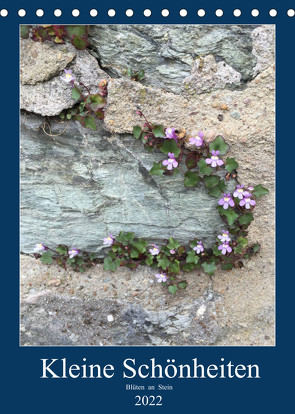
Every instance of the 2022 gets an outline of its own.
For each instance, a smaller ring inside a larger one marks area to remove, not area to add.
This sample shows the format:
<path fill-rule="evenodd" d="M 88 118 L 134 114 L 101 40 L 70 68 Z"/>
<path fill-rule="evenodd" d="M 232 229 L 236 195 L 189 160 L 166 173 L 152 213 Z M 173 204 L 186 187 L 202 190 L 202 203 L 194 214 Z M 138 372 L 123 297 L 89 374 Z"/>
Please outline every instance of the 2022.
<path fill-rule="evenodd" d="M 149 396 L 145 395 L 141 396 L 138 395 L 134 398 L 138 400 L 137 401 L 135 404 L 137 406 L 162 406 L 162 396 L 155 396 L 151 395 Z"/>

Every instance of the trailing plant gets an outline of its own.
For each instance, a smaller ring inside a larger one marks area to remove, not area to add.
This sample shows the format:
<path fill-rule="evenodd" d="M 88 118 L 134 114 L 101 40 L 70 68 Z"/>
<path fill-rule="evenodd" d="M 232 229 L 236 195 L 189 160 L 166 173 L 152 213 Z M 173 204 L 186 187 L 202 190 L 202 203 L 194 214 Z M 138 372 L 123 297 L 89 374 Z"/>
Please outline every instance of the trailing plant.
<path fill-rule="evenodd" d="M 137 71 L 130 68 L 126 69 L 125 70 L 125 71 L 127 75 L 131 80 L 136 81 L 140 81 L 144 78 L 145 74 L 144 70 L 140 69 L 142 70 Z"/>
<path fill-rule="evenodd" d="M 104 113 L 103 109 L 106 104 L 107 88 L 107 81 L 103 80 L 98 84 L 100 92 L 101 93 L 91 94 L 89 88 L 82 83 L 77 81 L 71 70 L 64 69 L 65 75 L 60 79 L 70 84 L 72 89 L 72 98 L 78 103 L 75 107 L 62 112 L 59 116 L 63 119 L 74 119 L 79 121 L 83 127 L 89 128 L 96 131 L 97 127 L 95 122 L 95 118 L 102 120 L 104 117 Z"/>
<path fill-rule="evenodd" d="M 136 113 L 145 120 L 143 126 L 134 126 L 133 131 L 134 138 L 143 142 L 145 148 L 149 151 L 159 150 L 167 156 L 160 162 L 155 162 L 150 170 L 150 175 L 167 176 L 182 173 L 185 187 L 191 189 L 201 185 L 207 189 L 209 195 L 218 199 L 216 207 L 224 223 L 224 230 L 216 236 L 216 241 L 212 248 L 206 248 L 198 237 L 190 241 L 186 245 L 182 245 L 175 239 L 171 237 L 163 242 L 161 246 L 150 243 L 144 239 L 135 237 L 134 233 L 121 231 L 116 238 L 111 234 L 104 238 L 103 244 L 110 249 L 104 260 L 104 270 L 114 272 L 120 266 L 125 266 L 131 269 L 135 269 L 140 265 L 147 265 L 155 270 L 155 280 L 167 287 L 170 293 L 175 294 L 177 290 L 186 288 L 187 282 L 183 278 L 183 272 L 189 272 L 196 269 L 202 270 L 210 276 L 213 276 L 218 266 L 227 271 L 242 267 L 244 259 L 249 259 L 259 251 L 260 247 L 258 243 L 249 245 L 247 237 L 249 224 L 254 220 L 253 211 L 256 205 L 256 200 L 269 192 L 266 188 L 259 184 L 255 186 L 240 184 L 236 184 L 235 189 L 232 193 L 228 190 L 228 183 L 230 179 L 237 179 L 239 165 L 235 159 L 227 156 L 225 160 L 221 159 L 227 154 L 229 147 L 222 136 L 218 136 L 211 142 L 207 144 L 201 131 L 195 136 L 191 136 L 184 130 L 177 130 L 173 127 L 163 128 L 163 126 L 151 123 L 139 109 Z M 51 264 L 54 260 L 61 266 L 71 265 L 75 270 L 82 271 L 86 265 L 94 264 L 100 260 L 94 256 L 76 249 L 69 249 L 65 246 L 59 246 L 54 252 L 42 244 L 38 244 L 36 250 L 35 257 L 39 257 L 44 263 Z"/>
<path fill-rule="evenodd" d="M 37 26 L 25 25 L 21 25 L 20 30 L 20 37 L 27 40 L 30 36 L 33 41 L 37 42 L 52 41 L 58 44 L 64 44 L 66 40 L 69 40 L 76 49 L 83 50 L 89 45 L 88 38 L 89 25 L 41 25 Z"/>

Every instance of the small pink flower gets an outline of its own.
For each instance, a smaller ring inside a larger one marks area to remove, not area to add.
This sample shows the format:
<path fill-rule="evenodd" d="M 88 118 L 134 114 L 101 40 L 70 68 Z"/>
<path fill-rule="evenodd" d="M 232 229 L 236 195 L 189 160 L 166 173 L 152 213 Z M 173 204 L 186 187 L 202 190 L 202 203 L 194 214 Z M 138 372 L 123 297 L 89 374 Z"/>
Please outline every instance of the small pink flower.
<path fill-rule="evenodd" d="M 223 165 L 224 163 L 220 158 L 219 160 L 218 154 L 219 156 L 219 151 L 212 150 L 211 152 L 212 154 L 211 158 L 207 158 L 206 161 L 207 164 L 211 164 L 211 167 L 215 167 Z"/>
<path fill-rule="evenodd" d="M 200 147 L 202 146 L 204 141 L 203 139 L 204 133 L 200 131 L 199 132 L 197 137 L 194 137 L 189 139 L 189 143 L 192 145 L 195 145 L 196 147 Z"/>
<path fill-rule="evenodd" d="M 178 162 L 175 160 L 175 156 L 174 153 L 168 153 L 168 159 L 163 161 L 162 164 L 165 166 L 167 166 L 167 170 L 172 170 L 172 168 L 176 168 L 178 166 Z"/>
<path fill-rule="evenodd" d="M 197 241 L 197 246 L 193 247 L 193 250 L 196 251 L 197 255 L 198 254 L 204 251 L 204 247 L 203 246 L 202 241 Z"/>
<path fill-rule="evenodd" d="M 165 132 L 165 136 L 164 139 L 175 139 L 173 140 L 177 141 L 177 137 L 178 138 L 175 132 L 175 128 L 166 128 Z"/>
<path fill-rule="evenodd" d="M 38 243 L 40 244 L 35 244 L 35 248 L 34 250 L 35 254 L 37 252 L 44 251 L 48 249 L 44 244 L 45 243 Z"/>
<path fill-rule="evenodd" d="M 149 249 L 149 251 L 151 254 L 152 255 L 158 255 L 160 251 L 160 250 L 158 246 L 154 244 L 152 244 L 153 247 Z"/>
<path fill-rule="evenodd" d="M 108 236 L 103 239 L 103 244 L 109 246 L 111 246 L 113 244 L 114 240 L 113 236 L 114 235 L 110 234 Z"/>
<path fill-rule="evenodd" d="M 79 250 L 74 248 L 73 248 L 68 251 L 69 257 L 69 258 L 73 258 L 79 254 Z"/>
<path fill-rule="evenodd" d="M 229 206 L 234 207 L 234 205 L 235 205 L 230 193 L 224 193 L 223 196 L 223 198 L 219 200 L 218 204 L 222 206 L 223 206 L 224 209 L 228 209 Z"/>
<path fill-rule="evenodd" d="M 155 275 L 155 276 L 158 280 L 157 279 L 158 283 L 165 282 L 166 282 L 167 278 L 167 275 L 163 272 L 160 273 Z"/>
<path fill-rule="evenodd" d="M 244 193 L 244 197 L 243 200 L 240 201 L 239 205 L 243 207 L 244 205 L 246 209 L 249 209 L 256 204 L 256 201 L 251 199 L 252 195 L 253 194 L 249 193 L 250 192 L 246 193 L 248 192 Z"/>
<path fill-rule="evenodd" d="M 61 75 L 60 79 L 67 83 L 71 83 L 73 87 L 74 81 L 75 83 L 75 78 L 71 70 L 64 69 L 65 75 L 65 77 L 62 77 Z"/>
<path fill-rule="evenodd" d="M 220 245 L 219 244 L 218 249 L 221 250 L 221 251 L 224 256 L 227 252 L 230 253 L 232 252 L 232 248 L 230 247 L 228 243 L 224 243 Z"/>

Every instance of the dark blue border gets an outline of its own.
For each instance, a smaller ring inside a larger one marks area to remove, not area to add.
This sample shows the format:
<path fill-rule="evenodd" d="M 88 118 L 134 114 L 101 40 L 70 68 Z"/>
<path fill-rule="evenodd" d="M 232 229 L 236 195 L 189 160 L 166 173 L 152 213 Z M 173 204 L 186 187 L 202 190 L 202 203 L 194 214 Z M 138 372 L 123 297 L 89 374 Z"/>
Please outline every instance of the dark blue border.
<path fill-rule="evenodd" d="M 124 6 L 113 0 L 102 6 L 91 0 L 84 11 L 77 0 L 68 3 L 54 0 L 43 5 L 40 1 L 31 6 L 23 1 L 13 2 L 7 0 L 2 2 L 0 8 L 5 8 L 10 12 L 6 18 L 0 18 L 1 60 L 1 121 L 2 157 L 0 165 L 2 190 L 1 205 L 2 228 L 1 247 L 2 292 L 1 309 L 2 322 L 1 349 L 1 376 L 4 380 L 1 387 L 10 412 L 15 409 L 35 413 L 60 413 L 101 412 L 116 413 L 120 410 L 132 412 L 143 408 L 134 406 L 134 392 L 126 392 L 121 374 L 122 361 L 126 358 L 136 358 L 140 364 L 155 356 L 160 363 L 173 358 L 179 363 L 184 363 L 197 356 L 202 364 L 219 363 L 221 357 L 234 363 L 260 364 L 261 380 L 233 379 L 163 380 L 154 382 L 174 385 L 174 391 L 162 392 L 164 405 L 160 407 L 148 407 L 163 412 L 175 413 L 179 411 L 241 413 L 260 413 L 272 410 L 284 413 L 292 407 L 291 398 L 292 371 L 293 298 L 294 292 L 293 241 L 294 224 L 292 217 L 293 204 L 290 199 L 293 186 L 294 99 L 295 93 L 294 72 L 295 62 L 294 45 L 295 19 L 287 16 L 285 12 L 295 4 L 291 1 L 269 1 L 266 6 L 256 0 L 241 4 L 237 1 L 209 1 L 191 2 L 185 1 L 173 6 L 167 1 L 145 1 L 140 5 L 138 1 L 128 0 Z M 144 347 L 116 348 L 74 348 L 48 347 L 19 348 L 19 316 L 18 279 L 19 275 L 18 248 L 19 218 L 19 191 L 18 68 L 18 25 L 22 23 L 49 23 L 93 24 L 138 23 L 185 24 L 189 23 L 202 24 L 276 24 L 277 46 L 276 170 L 277 190 L 277 347 L 233 347 L 157 348 Z M 40 358 L 60 358 L 67 357 L 70 364 L 80 362 L 84 356 L 91 363 L 112 364 L 116 367 L 116 376 L 109 380 L 40 380 L 41 370 Z M 57 8 L 64 10 L 62 18 L 55 18 L 52 11 Z M 198 18 L 196 12 L 200 7 L 207 11 L 205 18 Z M 34 11 L 41 7 L 45 12 L 44 18 L 37 18 Z M 19 18 L 16 11 L 21 8 L 28 10 L 25 18 Z M 73 18 L 70 11 L 75 8 L 82 10 L 79 18 Z M 109 18 L 106 11 L 112 7 L 118 12 L 114 18 Z M 236 19 L 231 12 L 238 7 L 242 10 L 242 16 Z M 258 18 L 251 18 L 250 11 L 254 8 L 261 10 Z M 146 19 L 141 12 L 147 8 L 152 9 L 152 16 Z M 161 11 L 164 7 L 170 10 L 169 18 L 161 18 Z M 214 13 L 217 8 L 224 9 L 224 16 L 218 19 Z M 93 8 L 99 11 L 97 18 L 91 18 L 88 11 Z M 179 11 L 182 7 L 188 10 L 187 18 L 179 17 Z M 125 16 L 125 9 L 134 9 L 134 15 L 131 19 Z M 277 9 L 278 16 L 272 19 L 268 13 L 271 8 Z M 137 385 L 145 382 L 136 380 Z"/>

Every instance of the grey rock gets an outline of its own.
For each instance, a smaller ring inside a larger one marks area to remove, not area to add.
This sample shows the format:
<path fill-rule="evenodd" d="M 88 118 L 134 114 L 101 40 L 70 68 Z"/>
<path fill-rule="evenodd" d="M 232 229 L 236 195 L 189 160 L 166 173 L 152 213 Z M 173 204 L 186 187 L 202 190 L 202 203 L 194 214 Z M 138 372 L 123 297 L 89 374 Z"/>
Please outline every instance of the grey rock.
<path fill-rule="evenodd" d="M 190 305 L 182 304 L 155 311 L 143 308 L 140 304 L 135 304 L 108 299 L 91 299 L 81 300 L 81 298 L 46 293 L 40 294 L 37 301 L 32 301 L 28 298 L 23 300 L 21 306 L 21 345 L 26 346 L 71 346 L 123 345 L 127 346 L 176 345 L 210 345 L 216 341 L 220 333 L 220 329 L 217 323 L 211 316 L 215 308 L 215 302 L 209 302 L 203 297 L 194 300 Z M 205 312 L 201 316 L 197 315 L 199 307 L 205 307 Z"/>
<path fill-rule="evenodd" d="M 213 54 L 218 62 L 223 61 L 241 74 L 242 81 L 247 81 L 253 77 L 253 69 L 256 64 L 256 57 L 252 52 L 253 47 L 251 34 L 254 27 L 243 25 L 237 26 L 229 25 L 123 25 L 98 25 L 90 27 L 90 41 L 103 69 L 116 76 L 122 76 L 122 70 L 130 67 L 136 70 L 142 69 L 146 72 L 143 84 L 161 88 L 174 93 L 181 93 L 183 80 L 189 76 L 194 62 L 198 57 Z"/>
<path fill-rule="evenodd" d="M 57 75 L 73 60 L 76 55 L 76 49 L 70 44 L 59 45 L 51 42 L 39 43 L 41 42 L 35 42 L 29 39 L 20 39 L 20 79 L 22 84 L 34 85 L 40 82 L 46 81 Z"/>
<path fill-rule="evenodd" d="M 263 25 L 265 26 L 258 27 L 254 29 L 251 35 L 253 40 L 253 47 L 252 54 L 257 58 L 257 62 L 253 70 L 255 76 L 256 75 L 266 69 L 272 64 L 274 63 L 275 59 L 275 25 Z"/>
<path fill-rule="evenodd" d="M 213 90 L 226 88 L 239 85 L 241 80 L 241 74 L 228 65 L 223 61 L 216 63 L 215 59 L 213 55 L 209 55 L 203 58 L 197 58 L 193 67 L 191 75 L 184 79 L 183 84 L 183 95 L 190 95 L 199 94 Z"/>
<path fill-rule="evenodd" d="M 122 230 L 135 232 L 137 237 L 143 237 L 159 242 L 172 236 L 183 242 L 199 237 L 208 247 L 214 242 L 217 234 L 223 228 L 223 223 L 216 209 L 216 198 L 208 196 L 206 189 L 201 185 L 196 189 L 186 189 L 183 185 L 183 178 L 182 174 L 169 178 L 148 175 L 153 162 L 163 160 L 163 154 L 159 152 L 151 154 L 145 151 L 142 144 L 129 135 L 111 135 L 99 126 L 98 132 L 90 132 L 71 121 L 63 134 L 55 137 L 48 137 L 40 127 L 43 119 L 35 116 L 27 115 L 23 118 L 21 133 L 21 181 L 22 203 L 21 224 L 22 228 L 21 247 L 23 252 L 32 253 L 35 243 L 42 242 L 53 247 L 61 243 L 92 251 L 103 252 L 102 240 L 109 231 L 116 235 Z M 53 134 L 61 133 L 66 125 L 51 121 L 51 130 Z"/>
<path fill-rule="evenodd" d="M 71 97 L 71 89 L 70 85 L 61 80 L 63 65 L 56 64 L 55 69 L 53 63 L 51 73 L 52 77 L 47 80 L 49 74 L 42 79 L 36 75 L 36 73 L 31 68 L 30 63 L 30 59 L 25 58 L 22 62 L 23 69 L 29 79 L 31 84 L 27 81 L 21 85 L 20 94 L 20 108 L 25 110 L 31 112 L 45 116 L 53 116 L 57 115 L 65 109 L 73 107 L 76 103 Z M 108 79 L 109 77 L 99 66 L 96 59 L 86 50 L 82 51 L 76 50 L 76 56 L 66 68 L 71 69 L 76 78 L 77 82 L 81 82 L 89 89 L 91 93 L 99 93 L 99 82 L 103 79 Z M 39 49 L 43 50 L 39 57 L 39 63 L 42 67 L 46 66 L 47 52 L 49 56 L 62 52 L 69 45 L 57 45 L 44 43 L 39 45 Z M 35 48 L 35 42 L 27 40 L 26 46 L 30 44 Z M 81 85 L 81 89 L 87 96 L 87 92 Z M 53 76 L 57 74 L 58 72 L 58 76 Z"/>

